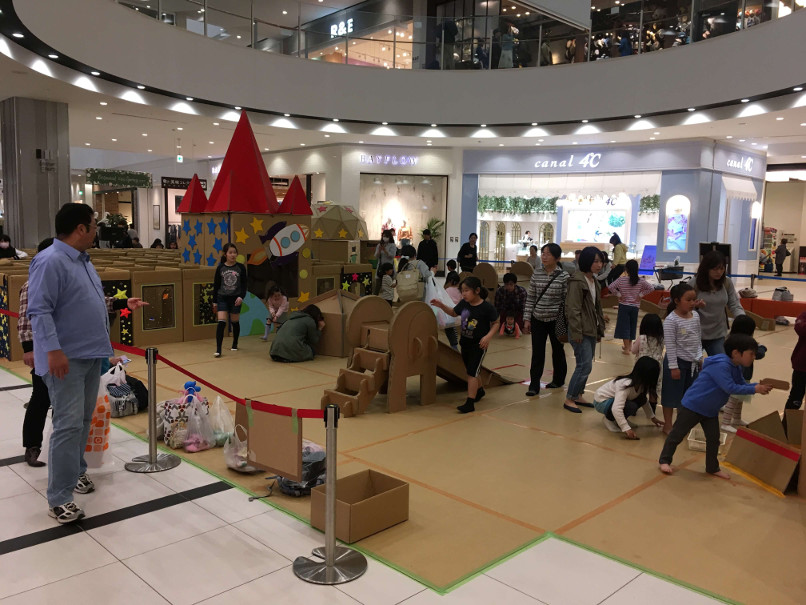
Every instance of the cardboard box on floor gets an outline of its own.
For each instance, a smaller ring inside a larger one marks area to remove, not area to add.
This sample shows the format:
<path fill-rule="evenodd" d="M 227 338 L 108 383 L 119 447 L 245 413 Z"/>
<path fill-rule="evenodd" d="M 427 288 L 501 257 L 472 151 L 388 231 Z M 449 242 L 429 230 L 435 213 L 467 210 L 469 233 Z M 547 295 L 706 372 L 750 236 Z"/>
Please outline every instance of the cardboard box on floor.
<path fill-rule="evenodd" d="M 346 543 L 352 543 L 407 520 L 409 515 L 409 487 L 408 483 L 373 470 L 367 470 L 336 480 L 336 537 Z M 311 526 L 325 531 L 325 484 L 311 490 Z"/>
<path fill-rule="evenodd" d="M 801 458 L 801 437 L 804 418 L 804 412 L 799 410 L 786 410 L 786 431 L 777 412 L 773 412 L 751 423 L 747 427 L 739 428 L 726 456 L 725 461 L 751 476 L 783 493 L 789 486 Z M 799 493 L 806 494 L 806 478 L 801 477 L 799 484 Z"/>

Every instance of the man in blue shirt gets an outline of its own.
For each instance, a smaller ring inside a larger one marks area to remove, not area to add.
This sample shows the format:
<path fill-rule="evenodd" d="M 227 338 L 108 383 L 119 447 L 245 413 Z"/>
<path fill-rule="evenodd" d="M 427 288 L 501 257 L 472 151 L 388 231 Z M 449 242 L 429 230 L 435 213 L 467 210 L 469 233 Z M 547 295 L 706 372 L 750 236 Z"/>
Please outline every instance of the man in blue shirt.
<path fill-rule="evenodd" d="M 94 485 L 86 474 L 86 464 L 83 457 L 99 387 L 102 360 L 112 355 L 106 302 L 101 281 L 86 251 L 93 243 L 96 233 L 96 221 L 91 207 L 80 203 L 67 203 L 58 212 L 55 219 L 57 238 L 50 247 L 35 256 L 30 265 L 28 313 L 33 329 L 35 371 L 47 385 L 53 411 L 53 430 L 48 458 L 49 472 L 47 495 L 50 515 L 60 523 L 71 523 L 83 517 L 84 513 L 73 501 L 72 492 L 88 493 L 94 490 Z M 144 304 L 138 299 L 129 299 L 129 308 L 136 308 Z"/>

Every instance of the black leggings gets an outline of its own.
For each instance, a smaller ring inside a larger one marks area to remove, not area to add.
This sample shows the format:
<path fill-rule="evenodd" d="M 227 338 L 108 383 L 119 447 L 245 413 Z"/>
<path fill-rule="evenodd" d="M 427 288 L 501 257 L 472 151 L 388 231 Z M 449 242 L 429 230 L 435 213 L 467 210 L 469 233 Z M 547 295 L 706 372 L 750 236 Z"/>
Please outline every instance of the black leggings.
<path fill-rule="evenodd" d="M 531 331 L 532 351 L 530 371 L 530 391 L 539 392 L 540 388 L 540 381 L 545 366 L 546 344 L 547 339 L 551 342 L 552 356 L 553 379 L 549 381 L 559 386 L 565 383 L 567 371 L 567 364 L 563 343 L 558 340 L 555 333 L 556 321 L 543 321 L 532 318 L 531 325 Z"/>
<path fill-rule="evenodd" d="M 43 432 L 50 406 L 50 401 L 47 387 L 42 378 L 32 371 L 31 373 L 33 390 L 26 411 L 23 424 L 23 447 L 27 448 L 36 447 L 41 449 L 43 437 Z"/>
<path fill-rule="evenodd" d="M 793 370 L 792 375 L 792 384 L 790 393 L 785 406 L 786 409 L 798 409 L 802 406 L 803 399 L 806 394 L 806 372 L 803 371 Z"/>

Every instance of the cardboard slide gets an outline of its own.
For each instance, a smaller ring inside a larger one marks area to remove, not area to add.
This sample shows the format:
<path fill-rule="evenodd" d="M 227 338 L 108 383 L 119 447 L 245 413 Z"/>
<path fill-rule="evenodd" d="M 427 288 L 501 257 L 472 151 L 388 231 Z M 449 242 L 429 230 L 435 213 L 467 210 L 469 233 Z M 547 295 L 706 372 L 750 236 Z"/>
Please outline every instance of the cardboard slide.
<path fill-rule="evenodd" d="M 460 353 L 452 348 L 447 344 L 440 340 L 437 353 L 437 375 L 447 381 L 450 382 L 463 385 L 467 383 L 467 375 L 464 363 Z M 517 380 L 511 380 L 494 371 L 482 366 L 479 376 L 483 387 L 492 387 L 513 384 Z"/>

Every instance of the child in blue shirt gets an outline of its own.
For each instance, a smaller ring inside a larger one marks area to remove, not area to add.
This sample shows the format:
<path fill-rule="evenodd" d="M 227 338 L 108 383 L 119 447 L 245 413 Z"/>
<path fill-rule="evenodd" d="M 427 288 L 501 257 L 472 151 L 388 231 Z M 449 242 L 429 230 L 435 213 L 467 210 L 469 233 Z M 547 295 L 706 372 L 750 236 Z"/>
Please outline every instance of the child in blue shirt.
<path fill-rule="evenodd" d="M 666 440 L 659 459 L 660 471 L 671 475 L 673 471 L 671 464 L 676 448 L 694 426 L 700 424 L 706 436 L 706 472 L 721 478 L 729 479 L 729 475 L 720 469 L 717 456 L 720 443 L 720 434 L 718 414 L 731 394 L 747 395 L 756 393 L 765 394 L 769 393 L 772 387 L 758 383 L 746 383 L 741 369 L 750 367 L 755 359 L 758 344 L 751 336 L 736 333 L 729 336 L 724 343 L 725 353 L 707 357 L 703 364 L 703 368 L 683 397 L 674 425 Z"/>

